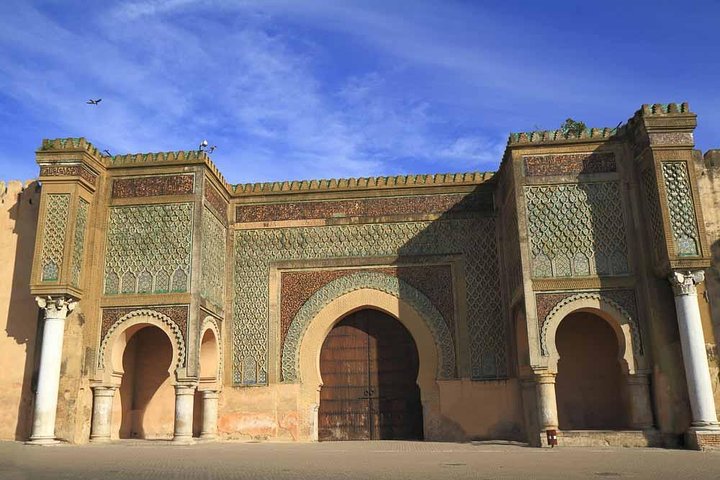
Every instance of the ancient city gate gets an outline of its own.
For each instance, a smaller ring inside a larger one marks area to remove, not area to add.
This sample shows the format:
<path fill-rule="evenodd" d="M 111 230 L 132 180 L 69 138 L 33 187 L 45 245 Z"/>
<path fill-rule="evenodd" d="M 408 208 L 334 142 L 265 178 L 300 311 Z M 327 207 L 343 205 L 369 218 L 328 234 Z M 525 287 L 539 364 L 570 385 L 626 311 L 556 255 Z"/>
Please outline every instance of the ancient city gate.
<path fill-rule="evenodd" d="M 320 367 L 324 384 L 321 390 L 318 423 L 320 440 L 418 439 L 422 438 L 422 411 L 419 388 L 416 383 L 419 363 L 416 345 L 411 335 L 401 323 L 385 313 L 371 309 L 364 309 L 347 316 L 334 327 L 325 339 L 320 356 Z"/>

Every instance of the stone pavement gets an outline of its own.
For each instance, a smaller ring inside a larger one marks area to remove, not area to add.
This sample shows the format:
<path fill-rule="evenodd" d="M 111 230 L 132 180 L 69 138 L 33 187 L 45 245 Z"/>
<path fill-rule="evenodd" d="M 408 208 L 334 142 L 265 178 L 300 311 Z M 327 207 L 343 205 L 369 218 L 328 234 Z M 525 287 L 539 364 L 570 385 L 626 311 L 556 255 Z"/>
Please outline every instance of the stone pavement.
<path fill-rule="evenodd" d="M 309 444 L 289 443 L 251 443 L 225 442 L 180 446 L 161 441 L 123 441 L 102 445 L 36 447 L 14 442 L 0 442 L 0 479 L 20 480 L 67 479 L 320 479 L 495 479 L 525 478 L 540 479 L 592 478 L 720 479 L 720 452 L 708 453 L 678 450 L 627 448 L 577 448 L 535 449 L 512 445 L 415 442 L 348 442 Z"/>

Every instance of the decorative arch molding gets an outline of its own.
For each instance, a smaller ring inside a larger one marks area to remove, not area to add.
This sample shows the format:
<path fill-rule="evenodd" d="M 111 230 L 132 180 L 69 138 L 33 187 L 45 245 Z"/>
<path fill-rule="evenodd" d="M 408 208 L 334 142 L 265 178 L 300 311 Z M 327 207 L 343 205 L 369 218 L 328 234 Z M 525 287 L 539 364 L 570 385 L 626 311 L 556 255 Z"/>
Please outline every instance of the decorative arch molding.
<path fill-rule="evenodd" d="M 359 272 L 359 273 L 342 277 L 328 283 L 310 297 L 300 309 L 291 322 L 282 351 L 281 364 L 282 379 L 286 382 L 297 382 L 299 378 L 299 356 L 302 339 L 310 323 L 323 308 L 339 297 L 357 290 L 368 289 L 383 292 L 403 301 L 415 310 L 424 321 L 432 335 L 438 350 L 437 366 L 438 378 L 443 379 L 453 378 L 455 371 L 455 348 L 452 336 L 444 318 L 424 294 L 397 277 L 375 272 Z"/>
<path fill-rule="evenodd" d="M 130 312 L 124 315 L 111 325 L 101 342 L 97 368 L 101 371 L 106 370 L 108 348 L 112 349 L 114 342 L 124 331 L 133 326 L 145 323 L 145 324 L 157 326 L 169 336 L 174 348 L 173 349 L 174 364 L 175 369 L 179 368 L 185 365 L 186 355 L 186 347 L 184 338 L 182 332 L 176 323 L 168 316 L 154 310 L 148 309 L 139 309 Z"/>
<path fill-rule="evenodd" d="M 214 334 L 218 356 L 217 377 L 216 381 L 220 381 L 223 377 L 224 353 L 220 327 L 218 321 L 215 317 L 209 315 L 206 316 L 201 324 L 199 331 L 199 335 L 197 339 L 198 365 L 198 372 L 202 371 L 199 364 L 200 360 L 200 356 L 202 345 L 202 340 L 206 331 L 208 330 L 212 330 Z"/>
<path fill-rule="evenodd" d="M 629 373 L 634 373 L 636 369 L 645 369 L 643 349 L 639 326 L 635 317 L 629 313 L 627 309 L 616 301 L 601 293 L 595 292 L 583 292 L 569 295 L 558 301 L 542 321 L 540 328 L 540 349 L 543 357 L 549 357 L 551 367 L 556 367 L 559 356 L 555 344 L 555 334 L 562 320 L 571 313 L 582 311 L 589 311 L 595 313 L 609 323 L 615 332 L 618 339 L 620 350 L 619 354 L 626 361 Z"/>

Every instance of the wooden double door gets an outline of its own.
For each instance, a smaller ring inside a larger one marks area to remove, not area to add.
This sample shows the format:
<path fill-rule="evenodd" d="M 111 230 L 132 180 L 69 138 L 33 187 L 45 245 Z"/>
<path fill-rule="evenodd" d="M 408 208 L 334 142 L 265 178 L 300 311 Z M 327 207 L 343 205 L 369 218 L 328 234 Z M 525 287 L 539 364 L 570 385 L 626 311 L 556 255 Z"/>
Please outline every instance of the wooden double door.
<path fill-rule="evenodd" d="M 364 309 L 347 316 L 334 327 L 325 339 L 320 356 L 320 365 L 323 384 L 320 394 L 318 428 L 319 440 L 421 439 L 423 435 L 422 411 L 419 388 L 416 383 L 419 363 L 417 349 L 412 337 L 406 328 L 394 318 L 378 310 Z"/>

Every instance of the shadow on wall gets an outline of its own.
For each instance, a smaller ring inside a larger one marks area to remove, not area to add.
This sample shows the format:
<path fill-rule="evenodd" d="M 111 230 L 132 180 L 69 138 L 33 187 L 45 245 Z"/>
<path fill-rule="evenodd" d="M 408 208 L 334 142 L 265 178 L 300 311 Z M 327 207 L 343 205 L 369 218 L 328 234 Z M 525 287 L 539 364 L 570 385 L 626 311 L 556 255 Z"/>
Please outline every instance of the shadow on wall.
<path fill-rule="evenodd" d="M 508 380 L 515 369 L 514 362 L 509 358 L 511 334 L 506 309 L 507 299 L 503 298 L 503 274 L 500 263 L 502 246 L 498 242 L 498 211 L 493 200 L 497 184 L 493 179 L 475 188 L 400 247 L 398 251 L 401 262 L 430 264 L 423 270 L 399 269 L 397 275 L 401 281 L 400 298 L 412 304 L 412 292 L 402 290 L 405 285 L 417 289 L 426 295 L 442 316 L 450 332 L 456 355 L 455 369 L 451 378 L 458 382 L 455 386 L 442 382 L 440 386 L 440 410 L 437 414 L 436 435 L 445 440 L 456 441 L 468 441 L 474 439 L 524 441 L 526 436 L 519 383 Z M 453 261 L 452 271 L 448 266 L 445 270 L 432 265 L 441 256 Z"/>
<path fill-rule="evenodd" d="M 2 366 L 15 371 L 10 375 L 23 375 L 15 381 L 21 384 L 19 400 L 17 406 L 15 433 L 15 440 L 24 440 L 28 438 L 31 426 L 33 397 L 37 379 L 37 364 L 40 349 L 35 346 L 40 344 L 41 339 L 38 333 L 42 320 L 42 315 L 29 288 L 35 243 L 41 187 L 37 180 L 28 183 L 15 195 L 3 197 L 3 209 L 8 207 L 9 221 L 13 227 L 12 234 L 17 236 L 17 246 L 14 259 L 4 259 L 12 266 L 10 282 L 9 308 L 6 329 L 7 336 L 15 341 L 19 345 L 25 345 L 25 351 L 22 358 L 12 359 L 13 365 Z M 12 181 L 9 186 L 12 189 Z"/>
<path fill-rule="evenodd" d="M 716 399 L 720 388 L 720 356 L 718 350 L 718 344 L 720 341 L 720 240 L 716 240 L 711 245 L 711 252 L 712 258 L 711 265 L 706 271 L 706 282 L 705 286 L 707 295 L 707 300 L 710 305 L 711 318 L 715 342 L 715 348 L 713 355 L 716 364 L 710 366 L 716 370 L 717 374 L 713 380 L 716 387 Z"/>

